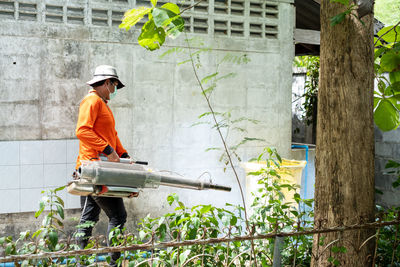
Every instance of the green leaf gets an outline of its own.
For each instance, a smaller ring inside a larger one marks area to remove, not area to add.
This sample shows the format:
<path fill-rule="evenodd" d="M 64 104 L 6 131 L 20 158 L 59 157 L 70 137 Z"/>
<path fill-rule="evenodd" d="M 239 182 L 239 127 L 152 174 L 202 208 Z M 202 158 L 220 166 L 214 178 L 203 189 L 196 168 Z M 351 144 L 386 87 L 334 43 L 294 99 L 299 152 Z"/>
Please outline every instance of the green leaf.
<path fill-rule="evenodd" d="M 177 15 L 180 14 L 180 10 L 178 5 L 171 3 L 167 3 L 163 5 L 160 7 L 168 10 L 169 10 L 175 14 Z"/>
<path fill-rule="evenodd" d="M 158 229 L 158 231 L 161 243 L 163 241 L 164 241 L 166 234 L 167 227 L 166 224 L 161 224 Z"/>
<path fill-rule="evenodd" d="M 349 0 L 330 0 L 331 2 L 338 3 L 348 6 L 346 5 L 349 5 Z"/>
<path fill-rule="evenodd" d="M 202 94 L 206 96 L 212 93 L 216 87 L 217 84 L 215 83 L 216 82 L 212 83 L 212 85 L 206 88 L 202 93 Z"/>
<path fill-rule="evenodd" d="M 195 217 L 191 219 L 193 226 L 194 227 L 197 229 L 200 225 L 200 219 L 197 217 Z"/>
<path fill-rule="evenodd" d="M 340 23 L 345 19 L 346 13 L 342 12 L 344 13 L 341 13 L 331 18 L 331 26 L 334 26 Z"/>
<path fill-rule="evenodd" d="M 400 91 L 400 82 L 397 82 L 393 83 L 388 86 L 388 90 L 390 90 L 391 94 L 389 94 L 387 95 L 392 95 L 392 94 L 395 95 L 399 93 Z"/>
<path fill-rule="evenodd" d="M 38 218 L 43 211 L 45 207 L 45 203 L 42 201 L 40 201 L 39 205 L 39 209 L 35 214 L 35 218 Z"/>
<path fill-rule="evenodd" d="M 397 72 L 390 72 L 389 74 L 389 78 L 391 83 L 400 83 L 400 71 L 395 71 Z"/>
<path fill-rule="evenodd" d="M 297 212 L 299 211 L 293 210 L 289 211 L 295 216 L 297 217 L 299 213 Z"/>
<path fill-rule="evenodd" d="M 379 47 L 383 45 L 381 41 L 381 40 L 376 37 L 374 37 L 374 41 L 375 47 Z M 375 59 L 381 55 L 377 55 L 375 52 Z M 384 50 L 385 48 L 383 47 L 379 48 Z"/>
<path fill-rule="evenodd" d="M 184 29 L 184 22 L 183 18 L 179 14 L 179 8 L 176 4 L 168 3 L 159 8 L 153 8 L 152 15 L 156 26 L 165 28 L 167 35 L 173 38 L 177 37 Z"/>
<path fill-rule="evenodd" d="M 231 218 L 231 215 L 223 215 L 223 218 L 222 216 L 221 220 L 224 226 L 229 226 Z"/>
<path fill-rule="evenodd" d="M 56 198 L 59 204 L 61 204 L 62 208 L 63 207 L 65 206 L 64 202 L 62 198 L 58 196 L 56 196 Z"/>
<path fill-rule="evenodd" d="M 387 87 L 384 81 L 383 80 L 379 80 L 378 83 L 378 89 L 381 94 L 384 94 L 386 87 Z"/>
<path fill-rule="evenodd" d="M 179 225 L 186 221 L 187 221 L 191 218 L 187 217 L 183 217 L 185 218 L 181 218 L 177 223 L 177 225 Z"/>
<path fill-rule="evenodd" d="M 152 6 L 155 7 L 156 7 L 157 1 L 158 0 L 151 0 Z"/>
<path fill-rule="evenodd" d="M 64 186 L 59 187 L 54 190 L 54 192 L 56 192 L 64 190 L 66 188 L 65 184 Z"/>
<path fill-rule="evenodd" d="M 138 41 L 141 46 L 151 51 L 155 50 L 160 48 L 163 43 L 165 42 L 165 38 L 166 34 L 163 28 L 161 27 L 157 27 L 154 22 L 154 20 L 149 20 L 149 21 L 145 23 L 142 29 L 140 36 L 138 37 Z"/>
<path fill-rule="evenodd" d="M 62 227 L 63 226 L 63 222 L 62 222 L 58 219 L 57 218 L 53 218 L 53 224 L 55 222 L 56 223 L 60 226 Z"/>
<path fill-rule="evenodd" d="M 45 216 L 42 222 L 42 226 L 46 227 L 47 225 L 48 227 L 52 218 L 50 214 L 46 215 L 48 216 Z"/>
<path fill-rule="evenodd" d="M 58 233 L 55 231 L 50 231 L 49 234 L 49 240 L 53 248 L 54 247 L 57 245 L 58 239 Z"/>
<path fill-rule="evenodd" d="M 185 209 L 185 206 L 183 202 L 179 201 L 178 202 L 179 206 L 183 209 Z"/>
<path fill-rule="evenodd" d="M 385 54 L 384 54 L 381 59 L 381 67 L 382 71 L 387 72 L 391 72 L 400 70 L 400 53 L 398 52 L 389 52 Z"/>
<path fill-rule="evenodd" d="M 6 256 L 9 255 L 11 255 L 13 253 L 14 247 L 12 243 L 10 243 L 6 246 L 5 251 Z"/>
<path fill-rule="evenodd" d="M 392 184 L 393 188 L 396 188 L 400 186 L 400 178 L 399 178 L 394 182 Z"/>
<path fill-rule="evenodd" d="M 146 233 L 142 230 L 139 232 L 139 236 L 140 240 L 142 240 L 146 237 Z"/>
<path fill-rule="evenodd" d="M 231 220 L 230 221 L 230 225 L 235 226 L 237 223 L 237 219 L 239 219 L 235 216 L 232 216 Z"/>
<path fill-rule="evenodd" d="M 392 26 L 388 26 L 383 28 L 377 33 L 377 35 L 382 37 L 380 38 L 389 43 L 398 42 L 400 41 L 400 26 L 396 26 L 395 28 Z"/>
<path fill-rule="evenodd" d="M 376 125 L 383 131 L 388 131 L 396 129 L 399 126 L 400 122 L 399 113 L 397 109 L 390 101 L 386 99 L 382 99 L 377 105 L 377 106 L 374 112 L 374 120 Z"/>
<path fill-rule="evenodd" d="M 382 47 L 378 49 L 375 49 L 374 54 L 374 58 L 375 60 L 381 56 L 386 52 L 387 48 L 386 47 Z"/>
<path fill-rule="evenodd" d="M 170 194 L 172 195 L 168 195 L 167 200 L 168 204 L 171 205 L 172 205 L 172 204 L 175 200 L 175 196 L 173 196 L 177 194 Z"/>
<path fill-rule="evenodd" d="M 210 222 L 214 224 L 216 226 L 220 225 L 219 224 L 218 220 L 214 217 L 211 217 L 210 220 Z"/>
<path fill-rule="evenodd" d="M 190 229 L 188 233 L 188 239 L 191 240 L 195 239 L 197 235 L 197 229 L 199 228 L 192 228 L 194 229 Z"/>
<path fill-rule="evenodd" d="M 40 235 L 43 230 L 44 229 L 40 229 L 38 230 L 32 234 L 32 238 L 36 238 L 35 237 Z"/>
<path fill-rule="evenodd" d="M 217 76 L 218 74 L 218 72 L 216 72 L 214 73 L 209 75 L 205 77 L 201 80 L 201 83 L 204 84 L 211 80 L 213 78 Z"/>
<path fill-rule="evenodd" d="M 57 211 L 61 218 L 64 219 L 64 210 L 62 206 L 58 205 L 57 206 Z"/>
<path fill-rule="evenodd" d="M 204 205 L 200 210 L 200 212 L 202 215 L 208 212 L 212 209 L 212 206 L 210 205 Z"/>
<path fill-rule="evenodd" d="M 188 256 L 191 252 L 191 250 L 187 249 L 189 250 L 186 250 L 182 253 L 181 253 L 179 257 L 180 263 L 184 263 L 188 257 Z"/>
<path fill-rule="evenodd" d="M 400 163 L 395 161 L 389 160 L 387 164 L 386 163 L 385 168 L 398 168 L 400 167 Z"/>
<path fill-rule="evenodd" d="M 128 30 L 138 22 L 146 15 L 150 13 L 152 9 L 150 8 L 144 7 L 140 7 L 136 9 L 132 9 L 125 12 L 122 22 L 119 26 L 119 28 L 124 28 L 127 30 Z"/>
<path fill-rule="evenodd" d="M 218 77 L 217 81 L 219 81 L 223 79 L 233 78 L 234 77 L 238 74 L 236 73 L 232 73 L 234 72 L 230 73 L 229 73 L 225 75 Z"/>
<path fill-rule="evenodd" d="M 206 152 L 216 150 L 222 150 L 222 148 L 214 147 L 210 147 L 212 148 L 208 148 L 204 151 Z"/>
<path fill-rule="evenodd" d="M 30 233 L 30 231 L 24 231 L 26 232 L 21 232 L 20 235 L 19 239 L 20 238 L 22 240 L 24 240 L 29 237 Z"/>

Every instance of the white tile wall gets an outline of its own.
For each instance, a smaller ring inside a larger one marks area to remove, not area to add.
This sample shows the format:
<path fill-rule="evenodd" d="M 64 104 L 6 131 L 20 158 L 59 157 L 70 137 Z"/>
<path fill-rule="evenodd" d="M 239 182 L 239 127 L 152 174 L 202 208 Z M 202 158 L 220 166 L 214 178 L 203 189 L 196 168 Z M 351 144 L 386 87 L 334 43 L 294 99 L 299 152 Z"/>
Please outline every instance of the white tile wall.
<path fill-rule="evenodd" d="M 44 186 L 47 187 L 57 187 L 62 186 L 66 184 L 66 163 L 64 164 L 45 164 L 44 167 Z"/>
<path fill-rule="evenodd" d="M 73 139 L 71 140 L 67 140 L 66 144 L 67 154 L 66 152 L 67 159 L 66 157 L 67 163 L 74 163 L 76 162 L 79 151 L 79 142 L 77 139 Z"/>
<path fill-rule="evenodd" d="M 0 151 L 3 153 L 0 153 L 0 165 L 19 165 L 19 158 L 20 154 L 19 149 L 19 142 L 0 142 Z"/>
<path fill-rule="evenodd" d="M 66 163 L 67 151 L 67 145 L 66 140 L 50 140 L 48 141 L 43 141 L 43 153 L 44 151 L 43 159 L 45 164 L 58 163 Z"/>
<path fill-rule="evenodd" d="M 40 188 L 32 188 L 28 189 L 20 189 L 20 212 L 38 211 L 39 207 L 39 203 L 42 198 L 43 195 L 40 193 L 44 190 Z M 17 211 L 12 211 L 15 212 Z"/>
<path fill-rule="evenodd" d="M 20 141 L 20 164 L 24 165 L 25 164 L 43 164 L 43 141 Z"/>
<path fill-rule="evenodd" d="M 72 140 L 60 140 L 8 141 L 0 142 L 0 151 L 5 151 L 8 153 L 0 153 L 0 213 L 11 213 L 35 211 L 39 208 L 38 204 L 42 197 L 42 191 L 48 189 L 66 185 L 71 179 L 71 175 L 75 167 L 75 164 L 79 149 L 79 141 L 76 139 Z M 65 189 L 57 194 L 65 201 L 65 208 L 80 208 L 79 197 L 75 196 L 69 195 Z"/>
<path fill-rule="evenodd" d="M 20 178 L 21 180 L 20 185 L 22 189 L 37 188 L 43 188 L 44 186 L 44 165 L 40 164 L 33 165 L 31 164 L 29 165 L 21 165 L 20 168 Z"/>
<path fill-rule="evenodd" d="M 13 189 L 11 190 L 0 190 L 0 213 L 12 213 L 20 210 L 20 190 L 18 189 Z"/>
<path fill-rule="evenodd" d="M 1 176 L 2 176 L 0 185 L 0 189 L 19 189 L 20 185 L 19 168 L 18 164 L 15 166 L 13 165 L 9 166 L 0 166 L 0 172 Z"/>

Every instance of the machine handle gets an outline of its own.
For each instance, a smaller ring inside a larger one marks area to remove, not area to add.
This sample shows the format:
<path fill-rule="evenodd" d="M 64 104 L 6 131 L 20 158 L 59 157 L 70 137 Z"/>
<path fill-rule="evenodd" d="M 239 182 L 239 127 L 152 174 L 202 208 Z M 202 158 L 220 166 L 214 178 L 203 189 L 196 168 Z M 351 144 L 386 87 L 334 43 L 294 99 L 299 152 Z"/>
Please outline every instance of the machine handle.
<path fill-rule="evenodd" d="M 224 191 L 229 192 L 231 191 L 231 187 L 215 184 L 210 184 L 206 186 L 210 189 Z"/>
<path fill-rule="evenodd" d="M 120 158 L 120 162 L 119 163 L 131 164 L 131 163 L 143 165 L 148 165 L 148 162 L 144 161 L 135 161 L 131 159 L 127 158 Z M 108 161 L 108 158 L 103 156 L 102 156 L 99 158 L 103 161 Z"/>
<path fill-rule="evenodd" d="M 148 162 L 144 161 L 134 161 L 135 164 L 146 165 L 148 165 Z"/>

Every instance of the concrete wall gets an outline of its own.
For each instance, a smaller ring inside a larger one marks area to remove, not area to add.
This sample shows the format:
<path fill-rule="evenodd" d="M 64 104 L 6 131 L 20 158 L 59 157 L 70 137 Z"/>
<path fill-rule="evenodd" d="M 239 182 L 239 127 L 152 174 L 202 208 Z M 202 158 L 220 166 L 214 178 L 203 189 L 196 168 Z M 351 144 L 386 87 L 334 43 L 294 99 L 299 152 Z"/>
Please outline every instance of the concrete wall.
<path fill-rule="evenodd" d="M 208 110 L 197 84 L 190 65 L 176 65 L 187 57 L 188 50 L 183 35 L 175 40 L 168 40 L 163 48 L 155 52 L 148 52 L 137 44 L 138 30 L 127 31 L 118 29 L 118 22 L 124 11 L 137 5 L 149 4 L 151 1 L 81 0 L 77 1 L 27 0 L 22 3 L 18 1 L 0 0 L 0 7 L 0 120 L 0 134 L 1 146 L 19 146 L 20 157 L 24 156 L 21 147 L 29 141 L 44 147 L 53 139 L 68 144 L 75 138 L 74 132 L 80 100 L 90 88 L 84 84 L 90 78 L 96 65 L 109 64 L 117 67 L 121 80 L 127 85 L 110 104 L 116 119 L 118 132 L 122 142 L 132 156 L 138 159 L 149 161 L 155 168 L 174 171 L 192 177 L 198 177 L 207 170 L 215 182 L 232 186 L 232 193 L 205 191 L 191 191 L 169 188 L 142 191 L 139 198 L 126 201 L 131 224 L 148 213 L 155 215 L 168 211 L 165 200 L 169 193 L 177 192 L 188 205 L 212 203 L 221 206 L 226 202 L 240 203 L 239 189 L 231 171 L 223 171 L 223 165 L 218 160 L 220 152 L 205 152 L 206 147 L 222 147 L 218 135 L 207 125 L 191 126 L 198 121 L 197 116 Z M 239 152 L 243 161 L 253 157 L 265 146 L 276 146 L 282 155 L 288 157 L 290 152 L 291 132 L 291 69 L 294 52 L 293 39 L 294 9 L 291 1 L 254 1 L 232 0 L 224 4 L 210 0 L 184 14 L 189 37 L 197 37 L 203 40 L 205 46 L 212 47 L 213 51 L 200 56 L 202 67 L 199 72 L 201 78 L 216 71 L 216 63 L 228 53 L 234 56 L 245 56 L 251 61 L 247 65 L 227 64 L 218 67 L 221 74 L 232 72 L 237 74 L 235 78 L 219 82 L 212 99 L 215 110 L 220 112 L 231 111 L 234 117 L 246 117 L 259 120 L 259 124 L 244 123 L 240 125 L 248 130 L 245 136 L 263 138 L 266 142 L 247 145 Z M 68 180 L 72 168 L 72 155 L 59 170 Z M 160 58 L 171 47 L 181 47 L 183 52 Z M 6 176 L 1 172 L 1 182 L 19 177 L 22 182 L 21 173 Z M 25 163 L 20 160 L 9 165 L 21 170 Z M 234 144 L 244 136 L 231 135 L 229 141 Z M 27 211 L 21 208 L 13 210 L 2 208 L 2 212 L 16 212 Z M 14 186 L 21 199 L 25 188 Z M 39 163 L 45 171 L 51 162 L 44 161 Z M 36 195 L 30 192 L 32 202 L 37 202 Z M 69 208 L 78 207 L 75 199 Z M 242 182 L 245 172 L 240 171 Z"/>
<path fill-rule="evenodd" d="M 388 132 L 383 132 L 376 128 L 375 129 L 375 184 L 377 189 L 383 192 L 383 194 L 376 194 L 376 203 L 385 207 L 391 207 L 400 205 L 400 187 L 393 188 L 392 183 L 397 180 L 397 176 L 386 173 L 390 170 L 384 168 L 388 161 L 388 160 L 392 160 L 400 162 L 400 129 Z"/>
<path fill-rule="evenodd" d="M 400 203 L 400 187 L 393 188 L 393 182 L 397 180 L 398 176 L 388 173 L 389 169 L 384 168 L 390 159 L 399 162 L 400 162 L 400 129 L 388 132 L 383 132 L 376 128 L 375 129 L 375 188 L 383 193 L 375 193 L 375 203 L 387 208 L 394 207 L 398 207 Z M 306 196 L 306 198 L 314 198 L 315 170 L 315 148 L 309 150 L 309 161 L 307 169 L 307 183 L 305 183 L 305 172 L 303 171 L 302 187 L 301 192 L 301 197 Z M 305 151 L 302 149 L 292 150 L 292 159 L 305 160 Z M 305 194 L 305 187 L 307 192 Z"/>

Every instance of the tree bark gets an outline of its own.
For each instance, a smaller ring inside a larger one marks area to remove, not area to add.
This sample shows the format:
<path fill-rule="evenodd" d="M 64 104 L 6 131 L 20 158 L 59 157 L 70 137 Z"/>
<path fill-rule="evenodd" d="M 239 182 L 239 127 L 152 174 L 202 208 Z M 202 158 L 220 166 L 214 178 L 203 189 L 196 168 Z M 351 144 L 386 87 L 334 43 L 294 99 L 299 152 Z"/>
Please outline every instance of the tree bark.
<path fill-rule="evenodd" d="M 345 7 L 341 4 L 323 0 L 321 4 L 321 42 L 320 65 L 320 83 L 318 95 L 318 112 L 317 135 L 315 201 L 315 226 L 327 227 L 356 224 L 362 222 L 372 222 L 374 218 L 374 146 L 373 123 L 373 84 L 374 80 L 373 49 L 373 17 L 370 15 L 363 18 L 365 25 L 353 16 L 346 16 L 343 22 L 335 26 L 330 26 L 330 18 L 344 11 Z M 370 266 L 371 259 L 373 252 L 374 238 L 360 248 L 364 241 L 375 233 L 369 230 L 341 232 L 314 237 L 312 266 L 333 266 L 332 259 L 338 260 L 341 266 L 361 267 Z M 346 252 L 335 252 L 331 250 L 335 247 L 346 247 Z M 323 249 L 329 244 L 332 245 L 322 253 Z"/>

